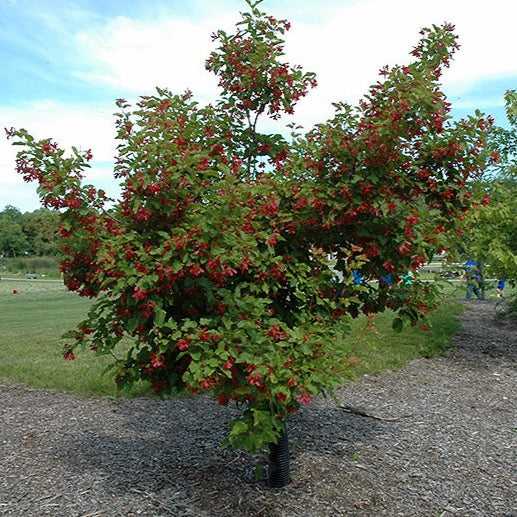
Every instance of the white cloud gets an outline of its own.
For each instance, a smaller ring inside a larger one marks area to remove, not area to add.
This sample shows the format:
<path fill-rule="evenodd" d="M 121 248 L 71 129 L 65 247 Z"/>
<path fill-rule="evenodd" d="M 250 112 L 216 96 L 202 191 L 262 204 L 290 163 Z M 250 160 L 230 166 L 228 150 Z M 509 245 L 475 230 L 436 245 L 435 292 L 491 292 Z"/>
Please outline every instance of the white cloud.
<path fill-rule="evenodd" d="M 311 121 L 321 120 L 321 114 L 327 112 L 329 102 L 340 100 L 355 103 L 378 78 L 378 70 L 383 66 L 407 63 L 410 59 L 409 53 L 418 42 L 420 29 L 447 22 L 455 25 L 461 47 L 443 77 L 444 85 L 449 94 L 462 95 L 471 87 L 473 82 L 499 77 L 517 76 L 517 60 L 513 59 L 516 47 L 514 23 L 517 16 L 517 3 L 512 0 L 493 0 L 490 4 L 477 0 L 435 0 L 431 2 L 408 0 L 362 0 L 340 7 L 335 3 L 327 19 L 314 24 L 306 22 L 294 23 L 288 39 L 288 54 L 292 61 L 301 64 L 308 70 L 316 71 L 319 79 L 318 91 L 302 103 L 304 110 Z M 503 104 L 502 94 L 498 100 L 492 99 L 499 105 Z"/>
<path fill-rule="evenodd" d="M 296 119 L 308 125 L 326 118 L 333 112 L 330 103 L 339 100 L 355 102 L 378 77 L 377 73 L 382 66 L 406 62 L 410 59 L 409 52 L 417 42 L 421 27 L 448 22 L 455 24 L 461 47 L 450 68 L 444 75 L 444 82 L 449 92 L 460 96 L 473 81 L 496 76 L 517 75 L 517 61 L 512 57 L 515 46 L 513 24 L 517 14 L 517 4 L 510 0 L 494 0 L 488 5 L 483 0 L 434 0 L 430 2 L 407 0 L 358 0 L 350 2 L 331 2 L 324 8 L 306 3 L 292 0 L 281 2 L 278 14 L 292 20 L 292 30 L 288 33 L 286 49 L 289 60 L 317 73 L 320 86 L 301 102 Z M 161 17 L 153 22 L 118 17 L 91 31 L 81 31 L 75 39 L 85 60 L 75 74 L 95 85 L 116 88 L 136 94 L 151 93 L 156 86 L 166 86 L 175 93 L 190 88 L 199 99 L 212 100 L 216 91 L 216 78 L 204 70 L 204 62 L 212 47 L 209 34 L 219 28 L 231 29 L 238 16 L 237 12 L 228 14 L 223 9 L 215 17 L 212 10 L 201 13 L 210 14 L 210 18 L 201 16 L 196 19 L 179 18 L 166 11 L 161 11 Z M 319 10 L 313 21 L 308 15 L 309 8 Z M 275 6 L 264 3 L 260 7 L 275 13 Z"/>
<path fill-rule="evenodd" d="M 0 118 L 4 127 L 26 128 L 37 139 L 50 137 L 58 142 L 63 147 L 69 147 L 73 145 L 86 149 L 95 147 L 95 158 L 101 161 L 112 160 L 114 155 L 114 112 L 115 106 L 93 106 L 70 105 L 51 100 L 47 100 L 17 107 L 0 106 Z"/>
<path fill-rule="evenodd" d="M 122 17 L 117 17 L 102 28 L 91 32 L 82 31 L 77 35 L 76 42 L 86 59 L 87 67 L 76 70 L 75 75 L 92 83 L 125 90 L 139 95 L 150 93 L 157 87 L 166 87 L 173 91 L 180 93 L 189 88 L 197 95 L 205 98 L 214 96 L 217 82 L 216 77 L 204 70 L 204 65 L 211 49 L 210 33 L 219 26 L 212 27 L 213 22 L 166 18 L 155 22 L 141 22 Z"/>
<path fill-rule="evenodd" d="M 476 81 L 517 76 L 516 46 L 514 25 L 517 18 L 517 3 L 513 0 L 492 0 L 489 4 L 482 0 L 358 0 L 347 2 L 336 0 L 321 4 L 299 0 L 287 0 L 277 3 L 267 0 L 259 7 L 292 21 L 292 29 L 287 35 L 287 60 L 317 73 L 319 86 L 301 101 L 294 120 L 308 127 L 329 117 L 332 112 L 331 102 L 342 100 L 355 103 L 378 78 L 378 70 L 383 66 L 404 63 L 410 59 L 409 53 L 418 40 L 420 28 L 446 21 L 455 24 L 461 47 L 443 78 L 448 93 L 461 98 L 461 108 L 469 107 L 468 91 Z M 166 10 L 159 10 L 155 21 L 117 17 L 78 32 L 70 43 L 81 60 L 72 72 L 75 76 L 87 81 L 97 90 L 108 88 L 123 97 L 152 93 L 155 86 L 165 86 L 178 94 L 189 87 L 200 101 L 213 100 L 218 79 L 204 70 L 205 60 L 213 46 L 209 34 L 220 28 L 231 31 L 242 5 L 229 12 L 224 1 L 210 2 L 210 9 L 202 9 L 197 18 L 181 18 Z M 109 162 L 115 154 L 113 104 L 106 106 L 71 106 L 53 100 L 16 108 L 0 106 L 1 126 L 25 127 L 37 137 L 51 136 L 66 148 L 74 145 L 92 149 L 96 161 Z M 21 181 L 14 172 L 14 148 L 0 138 L 0 208 L 8 197 L 3 193 L 12 186 L 22 190 Z M 503 104 L 502 95 L 491 92 L 478 100 L 488 106 Z M 105 166 L 94 168 L 89 178 L 105 181 L 110 175 Z M 312 20 L 310 13 L 317 10 Z"/>

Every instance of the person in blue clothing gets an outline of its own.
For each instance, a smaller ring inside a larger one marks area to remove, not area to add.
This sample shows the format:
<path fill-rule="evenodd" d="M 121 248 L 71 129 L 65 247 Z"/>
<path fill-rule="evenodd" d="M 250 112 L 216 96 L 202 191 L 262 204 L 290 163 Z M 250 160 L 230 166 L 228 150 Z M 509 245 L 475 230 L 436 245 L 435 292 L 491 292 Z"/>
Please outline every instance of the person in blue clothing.
<path fill-rule="evenodd" d="M 503 300 L 505 299 L 504 294 L 505 283 L 505 279 L 499 279 L 497 282 L 496 290 L 497 294 L 497 297 L 502 299 Z"/>
<path fill-rule="evenodd" d="M 393 284 L 392 278 L 391 274 L 388 274 L 381 276 L 379 280 L 379 285 L 380 287 L 391 288 L 391 287 Z"/>
<path fill-rule="evenodd" d="M 467 288 L 466 299 L 472 299 L 473 293 L 479 301 L 483 298 L 482 293 L 482 284 L 483 278 L 481 272 L 480 264 L 476 260 L 469 259 L 465 265 L 464 268 L 463 278 L 467 281 Z"/>
<path fill-rule="evenodd" d="M 354 285 L 360 285 L 362 281 L 364 275 L 356 270 L 353 270 L 353 281 Z"/>

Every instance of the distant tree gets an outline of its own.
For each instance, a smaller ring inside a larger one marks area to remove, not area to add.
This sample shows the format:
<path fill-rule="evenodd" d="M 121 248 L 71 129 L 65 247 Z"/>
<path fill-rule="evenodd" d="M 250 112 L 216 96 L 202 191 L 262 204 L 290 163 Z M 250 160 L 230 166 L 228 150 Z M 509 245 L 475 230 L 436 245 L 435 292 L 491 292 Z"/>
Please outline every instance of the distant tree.
<path fill-rule="evenodd" d="M 7 257 L 15 257 L 23 253 L 27 250 L 28 242 L 23 230 L 23 217 L 20 211 L 13 206 L 7 205 L 1 213 L 0 211 L 0 253 Z"/>
<path fill-rule="evenodd" d="M 16 207 L 12 205 L 6 205 L 2 211 L 0 213 L 1 216 L 4 216 L 17 223 L 22 224 L 23 219 L 23 215 L 21 211 Z"/>
<path fill-rule="evenodd" d="M 491 166 L 483 181 L 480 185 L 490 197 L 475 210 L 471 211 L 467 217 L 468 229 L 464 242 L 466 253 L 485 264 L 485 272 L 498 278 L 505 278 L 510 281 L 514 281 L 517 277 L 517 91 L 508 91 L 505 95 L 507 117 L 510 125 L 510 129 L 495 126 L 490 129 L 488 147 L 497 160 Z"/>
<path fill-rule="evenodd" d="M 41 208 L 32 212 L 27 212 L 23 214 L 23 231 L 28 242 L 28 246 L 27 250 L 29 254 L 41 256 L 54 256 L 60 254 L 59 213 L 45 208 Z"/>

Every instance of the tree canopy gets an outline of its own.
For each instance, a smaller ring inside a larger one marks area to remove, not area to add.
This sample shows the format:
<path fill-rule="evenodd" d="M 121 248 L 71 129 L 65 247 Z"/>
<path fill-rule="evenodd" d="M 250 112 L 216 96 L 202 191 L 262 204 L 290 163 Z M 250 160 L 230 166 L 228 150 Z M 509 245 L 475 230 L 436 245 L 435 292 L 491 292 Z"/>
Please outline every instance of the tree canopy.
<path fill-rule="evenodd" d="M 381 79 L 356 106 L 336 102 L 336 115 L 303 134 L 294 128 L 290 138 L 257 132 L 258 117 L 277 119 L 293 112 L 298 100 L 317 84 L 314 75 L 283 61 L 283 36 L 290 24 L 260 11 L 255 3 L 248 1 L 249 8 L 231 35 L 221 30 L 212 36 L 216 45 L 205 66 L 220 79 L 221 96 L 215 105 L 200 106 L 189 92 L 178 95 L 161 88 L 132 105 L 121 98 L 117 102 L 118 154 L 115 172 L 123 190 L 119 200 L 108 200 L 105 193 L 81 182 L 93 153 L 74 148 L 69 156 L 52 139 L 36 140 L 24 129 L 7 131 L 23 148 L 17 158 L 17 168 L 27 181 L 36 181 L 44 206 L 59 210 L 65 257 L 61 266 L 69 289 L 97 299 L 87 319 L 71 334 L 64 355 L 71 360 L 77 346 L 88 346 L 99 353 L 110 353 L 126 335 L 134 342 L 127 355 L 114 364 L 120 386 L 144 378 L 159 395 L 175 390 L 211 393 L 223 404 L 233 401 L 244 406 L 243 416 L 234 421 L 228 439 L 234 446 L 257 450 L 276 440 L 284 425 L 284 416 L 321 393 L 326 394 L 345 379 L 352 344 L 348 336 L 351 318 L 390 309 L 397 310 L 396 329 L 405 321 L 416 325 L 435 302 L 435 287 L 423 282 L 402 283 L 400 278 L 448 246 L 460 219 L 478 201 L 469 181 L 480 174 L 488 162 L 484 149 L 490 122 L 480 114 L 453 122 L 438 79 L 458 45 L 451 25 L 424 29 L 409 64 L 383 70 Z"/>
<path fill-rule="evenodd" d="M 489 196 L 484 203 L 476 209 L 471 211 L 467 220 L 468 229 L 461 245 L 466 253 L 484 264 L 488 273 L 498 278 L 503 278 L 513 282 L 517 277 L 517 92 L 509 90 L 505 96 L 507 117 L 510 125 L 509 129 L 496 126 L 492 127 L 489 133 L 488 149 L 497 156 L 497 161 L 491 164 L 480 185 Z"/>
<path fill-rule="evenodd" d="M 14 206 L 8 205 L 0 213 L 0 255 L 7 257 L 14 257 L 22 255 L 59 255 L 59 216 L 56 212 L 43 208 L 30 212 L 23 213 Z"/>

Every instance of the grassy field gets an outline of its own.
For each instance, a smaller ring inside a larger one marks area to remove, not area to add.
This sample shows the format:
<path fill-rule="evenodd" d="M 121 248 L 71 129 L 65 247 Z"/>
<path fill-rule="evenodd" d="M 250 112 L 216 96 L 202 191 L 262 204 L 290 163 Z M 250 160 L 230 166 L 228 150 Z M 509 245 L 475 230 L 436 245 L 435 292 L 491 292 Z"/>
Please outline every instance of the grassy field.
<path fill-rule="evenodd" d="M 91 302 L 67 291 L 61 281 L 35 280 L 7 280 L 3 278 L 0 283 L 0 327 L 2 331 L 0 335 L 0 377 L 34 386 L 74 392 L 87 396 L 116 394 L 113 377 L 102 373 L 112 361 L 112 357 L 98 357 L 89 352 L 79 353 L 76 361 L 65 361 L 62 357 L 62 347 L 65 341 L 60 337 L 64 332 L 75 327 L 86 315 Z"/>
<path fill-rule="evenodd" d="M 99 357 L 88 351 L 77 353 L 76 361 L 64 361 L 61 354 L 64 341 L 60 338 L 64 332 L 72 328 L 85 317 L 91 302 L 67 291 L 61 281 L 35 280 L 9 280 L 2 278 L 0 285 L 0 377 L 33 386 L 73 392 L 84 396 L 117 395 L 112 375 L 103 373 L 113 357 Z M 350 368 L 350 378 L 354 379 L 365 373 L 375 373 L 388 369 L 398 369 L 417 357 L 431 357 L 441 352 L 451 344 L 450 335 L 460 328 L 456 316 L 461 310 L 458 306 L 446 304 L 432 315 L 432 331 L 424 332 L 416 328 L 409 328 L 398 334 L 391 329 L 392 313 L 379 314 L 376 321 L 376 329 L 365 331 L 366 319 L 356 320 L 352 339 L 358 343 L 353 352 L 355 365 Z M 145 393 L 144 386 L 137 386 L 132 394 L 141 395 Z"/>

